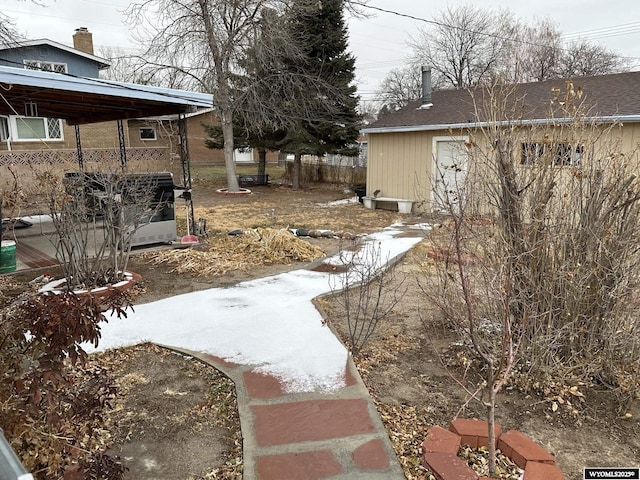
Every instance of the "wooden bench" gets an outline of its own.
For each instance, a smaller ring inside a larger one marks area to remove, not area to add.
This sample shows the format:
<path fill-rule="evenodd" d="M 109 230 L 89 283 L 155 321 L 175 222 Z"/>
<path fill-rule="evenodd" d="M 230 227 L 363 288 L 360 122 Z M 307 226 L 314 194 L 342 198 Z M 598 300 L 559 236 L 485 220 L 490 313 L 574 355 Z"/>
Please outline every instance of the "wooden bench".
<path fill-rule="evenodd" d="M 414 201 L 412 200 L 396 198 L 386 197 L 372 197 L 364 196 L 363 199 L 363 203 L 366 208 L 376 209 L 378 203 L 383 202 L 396 203 L 399 213 L 407 214 L 411 213 Z"/>

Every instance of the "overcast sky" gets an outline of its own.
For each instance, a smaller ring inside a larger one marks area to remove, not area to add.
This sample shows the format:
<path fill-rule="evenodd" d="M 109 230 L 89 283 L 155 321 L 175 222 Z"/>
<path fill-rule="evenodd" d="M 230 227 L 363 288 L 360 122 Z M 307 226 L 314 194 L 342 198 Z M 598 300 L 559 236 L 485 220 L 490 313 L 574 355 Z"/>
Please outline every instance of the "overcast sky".
<path fill-rule="evenodd" d="M 550 17 L 568 38 L 580 36 L 602 44 L 622 55 L 636 59 L 637 65 L 636 69 L 640 69 L 640 0 L 474 0 L 473 5 L 485 9 L 508 8 L 520 18 Z M 75 27 L 86 27 L 93 33 L 94 45 L 132 48 L 131 32 L 124 22 L 123 12 L 132 0 L 41 0 L 46 6 L 40 6 L 28 0 L 2 0 L 2 12 L 16 20 L 17 27 L 31 39 L 44 38 L 71 45 Z M 390 69 L 405 64 L 410 52 L 406 40 L 427 24 L 422 21 L 378 11 L 368 10 L 374 17 L 366 19 L 349 19 L 350 47 L 357 60 L 357 77 L 360 95 L 366 100 L 373 98 L 374 91 Z M 427 20 L 437 19 L 440 12 L 450 6 L 465 5 L 471 3 L 464 0 L 368 0 L 371 6 Z"/>

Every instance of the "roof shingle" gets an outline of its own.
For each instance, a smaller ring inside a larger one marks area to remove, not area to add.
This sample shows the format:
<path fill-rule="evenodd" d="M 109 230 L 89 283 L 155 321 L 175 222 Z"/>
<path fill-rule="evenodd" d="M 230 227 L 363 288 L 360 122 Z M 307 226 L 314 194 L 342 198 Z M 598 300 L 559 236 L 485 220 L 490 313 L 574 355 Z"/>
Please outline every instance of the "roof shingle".
<path fill-rule="evenodd" d="M 416 100 L 400 110 L 387 114 L 368 126 L 365 130 L 400 129 L 404 127 L 437 126 L 457 125 L 487 121 L 483 112 L 484 99 L 491 93 L 485 88 L 478 88 L 474 90 L 466 89 L 432 91 L 432 106 L 428 108 L 420 108 L 422 100 Z M 588 117 L 611 117 L 640 115 L 640 72 L 626 72 L 617 74 L 587 77 L 579 77 L 571 79 L 575 91 L 581 89 L 583 94 L 577 102 L 585 106 Z M 554 97 L 554 88 L 564 93 L 567 88 L 568 79 L 555 79 L 546 81 L 520 84 L 505 88 L 503 91 L 510 90 L 509 103 L 512 107 L 503 120 L 540 120 L 549 118 L 551 111 L 551 101 Z M 557 118 L 566 116 L 556 112 L 552 114 Z"/>

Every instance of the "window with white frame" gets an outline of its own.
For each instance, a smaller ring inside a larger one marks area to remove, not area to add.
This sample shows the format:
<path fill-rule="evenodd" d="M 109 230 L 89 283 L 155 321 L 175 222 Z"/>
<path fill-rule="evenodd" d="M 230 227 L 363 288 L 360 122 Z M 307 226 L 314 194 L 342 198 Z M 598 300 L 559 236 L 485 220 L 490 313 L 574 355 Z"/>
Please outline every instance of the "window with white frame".
<path fill-rule="evenodd" d="M 67 73 L 67 67 L 66 63 L 50 62 L 35 60 L 24 60 L 23 62 L 25 69 L 33 70 L 46 71 L 58 73 Z"/>
<path fill-rule="evenodd" d="M 6 118 L 6 127 L 7 139 L 14 141 L 58 140 L 63 140 L 63 133 L 61 120 L 56 118 L 32 117 L 10 116 Z"/>
<path fill-rule="evenodd" d="M 526 165 L 532 165 L 541 160 L 546 154 L 554 166 L 580 166 L 584 152 L 584 145 L 574 145 L 570 143 L 522 143 L 521 156 L 521 164 Z"/>
<path fill-rule="evenodd" d="M 140 136 L 140 140 L 157 140 L 155 128 L 146 126 L 148 127 L 140 127 L 139 130 Z"/>

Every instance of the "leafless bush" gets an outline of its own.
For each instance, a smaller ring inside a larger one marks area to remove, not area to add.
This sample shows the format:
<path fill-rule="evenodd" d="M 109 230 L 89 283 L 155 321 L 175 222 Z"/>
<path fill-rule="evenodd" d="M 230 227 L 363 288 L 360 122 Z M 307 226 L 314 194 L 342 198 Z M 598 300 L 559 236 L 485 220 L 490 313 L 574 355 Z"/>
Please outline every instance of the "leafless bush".
<path fill-rule="evenodd" d="M 151 202 L 155 186 L 152 177 L 124 173 L 116 168 L 103 173 L 78 172 L 62 178 L 47 171 L 36 172 L 57 234 L 52 240 L 56 245 L 56 256 L 60 262 L 69 287 L 80 288 L 93 288 L 115 283 L 122 280 L 127 267 L 133 235 L 138 227 L 151 219 L 162 205 Z"/>
<path fill-rule="evenodd" d="M 483 91 L 478 108 L 479 116 L 488 119 L 486 127 L 469 133 L 464 161 L 470 166 L 459 182 L 441 174 L 439 180 L 449 182 L 438 202 L 449 214 L 448 227 L 432 248 L 437 267 L 433 283 L 422 287 L 479 362 L 485 380 L 477 388 L 488 393 L 488 416 L 491 424 L 496 394 L 517 367 L 527 385 L 592 385 L 597 382 L 610 386 L 624 403 L 636 398 L 640 392 L 640 323 L 638 295 L 640 228 L 640 186 L 635 173 L 638 163 L 637 151 L 625 141 L 622 125 L 602 125 L 590 120 L 580 100 L 580 90 L 569 83 L 565 92 L 555 92 L 551 100 L 550 123 L 536 127 L 517 120 L 516 106 L 519 101 L 515 90 L 497 88 Z M 480 213 L 493 214 L 494 222 L 477 222 Z M 528 359 L 516 366 L 520 357 Z"/>
<path fill-rule="evenodd" d="M 526 323 L 526 347 L 532 374 L 543 380 L 560 377 L 574 381 L 590 382 L 597 378 L 614 387 L 617 392 L 632 398 L 640 391 L 637 381 L 640 364 L 640 320 L 638 316 L 638 291 L 640 224 L 640 186 L 635 172 L 638 160 L 637 149 L 624 143 L 624 132 L 620 124 L 602 125 L 589 120 L 577 88 L 568 83 L 566 92 L 556 92 L 551 104 L 556 116 L 573 119 L 570 123 L 557 123 L 536 129 L 487 128 L 483 133 L 490 149 L 472 148 L 473 161 L 484 164 L 491 178 L 488 200 L 497 210 L 496 252 L 498 264 L 512 272 L 510 313 L 521 322 Z M 629 377 L 637 379 L 634 386 Z"/>
<path fill-rule="evenodd" d="M 381 322 L 388 318 L 393 309 L 401 299 L 406 290 L 403 279 L 396 279 L 395 270 L 387 267 L 389 259 L 383 257 L 379 243 L 366 243 L 362 245 L 353 242 L 350 248 L 341 249 L 339 257 L 339 264 L 345 271 L 335 278 L 331 285 L 332 292 L 344 310 L 347 324 L 348 346 L 353 355 L 357 356 L 361 353 Z"/>
<path fill-rule="evenodd" d="M 505 125 L 504 118 L 514 118 L 516 114 L 505 107 L 518 103 L 515 91 L 496 89 L 484 94 L 478 110 L 491 121 L 480 131 L 470 132 L 467 161 L 470 166 L 464 186 L 460 186 L 449 210 L 454 227 L 447 246 L 461 262 L 448 263 L 438 291 L 450 294 L 454 288 L 463 289 L 461 310 L 478 325 L 487 318 L 522 338 L 521 353 L 528 359 L 518 366 L 528 385 L 562 384 L 571 386 L 597 383 L 611 387 L 623 405 L 640 394 L 640 324 L 638 295 L 640 228 L 640 185 L 635 173 L 638 163 L 638 152 L 625 138 L 621 124 L 605 125 L 592 121 L 580 100 L 580 90 L 569 83 L 565 92 L 556 92 L 551 99 L 550 123 L 543 126 L 531 126 L 517 120 Z M 473 222 L 477 213 L 494 213 L 495 224 L 479 228 Z M 461 315 L 453 305 L 442 305 L 449 318 Z M 461 261 L 471 254 L 477 263 Z"/>

